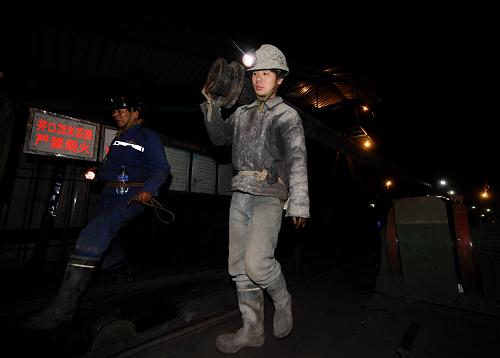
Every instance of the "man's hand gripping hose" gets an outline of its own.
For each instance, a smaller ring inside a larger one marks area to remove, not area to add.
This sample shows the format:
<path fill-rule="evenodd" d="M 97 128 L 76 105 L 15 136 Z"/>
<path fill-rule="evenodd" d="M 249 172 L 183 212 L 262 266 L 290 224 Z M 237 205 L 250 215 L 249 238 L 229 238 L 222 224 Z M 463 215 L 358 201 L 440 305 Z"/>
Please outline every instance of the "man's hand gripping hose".
<path fill-rule="evenodd" d="M 154 208 L 156 216 L 161 223 L 169 224 L 173 223 L 175 219 L 175 215 L 169 210 L 163 207 L 156 198 L 152 197 L 150 201 L 147 202 L 143 201 L 139 201 L 135 198 L 130 199 L 128 202 L 127 206 L 129 206 L 133 202 Z M 166 212 L 170 215 L 171 219 L 169 220 L 165 220 L 161 218 L 159 214 L 159 210 Z"/>

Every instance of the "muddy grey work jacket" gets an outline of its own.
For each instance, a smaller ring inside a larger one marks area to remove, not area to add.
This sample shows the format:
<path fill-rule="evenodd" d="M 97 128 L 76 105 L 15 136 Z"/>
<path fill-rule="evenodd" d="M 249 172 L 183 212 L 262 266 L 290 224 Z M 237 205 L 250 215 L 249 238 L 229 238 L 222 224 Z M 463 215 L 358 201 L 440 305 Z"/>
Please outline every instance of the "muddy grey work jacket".
<path fill-rule="evenodd" d="M 208 115 L 207 101 L 200 105 L 204 115 L 204 120 L 211 141 L 217 146 L 232 145 L 232 164 L 236 172 L 231 183 L 231 190 L 244 192 L 256 195 L 274 196 L 288 202 L 286 216 L 309 218 L 309 205 L 306 146 L 304 132 L 300 117 L 296 110 L 283 102 L 282 98 L 277 96 L 265 102 L 263 110 L 259 111 L 257 101 L 237 108 L 228 119 L 223 120 L 218 103 L 212 101 L 212 112 Z"/>

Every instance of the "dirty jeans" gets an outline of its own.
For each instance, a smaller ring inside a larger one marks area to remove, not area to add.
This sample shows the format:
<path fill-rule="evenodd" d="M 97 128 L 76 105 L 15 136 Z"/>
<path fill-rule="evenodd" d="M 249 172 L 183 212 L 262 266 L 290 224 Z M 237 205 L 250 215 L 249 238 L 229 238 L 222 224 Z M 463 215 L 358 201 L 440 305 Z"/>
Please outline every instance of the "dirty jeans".
<path fill-rule="evenodd" d="M 119 230 L 131 220 L 145 210 L 144 206 L 134 202 L 127 206 L 128 202 L 133 196 L 133 192 L 125 196 L 119 196 L 115 194 L 105 194 L 100 197 L 99 209 L 96 214 L 81 231 L 72 256 L 76 258 L 96 261 L 100 261 L 106 253 L 110 258 L 106 257 L 106 266 L 111 266 L 125 259 L 125 253 L 119 246 L 115 245 L 113 241 Z"/>
<path fill-rule="evenodd" d="M 231 202 L 229 224 L 229 248 L 228 269 L 229 273 L 238 286 L 255 284 L 265 289 L 281 275 L 281 266 L 274 256 L 282 221 L 282 215 L 284 202 L 278 198 L 269 196 L 258 196 L 234 191 Z"/>

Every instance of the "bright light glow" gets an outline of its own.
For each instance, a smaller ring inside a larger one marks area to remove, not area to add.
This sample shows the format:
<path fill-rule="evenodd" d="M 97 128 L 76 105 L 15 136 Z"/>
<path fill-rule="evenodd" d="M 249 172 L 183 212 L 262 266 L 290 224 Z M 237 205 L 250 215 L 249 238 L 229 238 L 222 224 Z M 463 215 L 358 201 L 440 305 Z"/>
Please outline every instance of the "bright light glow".
<path fill-rule="evenodd" d="M 84 175 L 87 180 L 94 180 L 96 176 L 95 171 L 94 173 L 93 169 L 90 169 L 86 171 Z"/>
<path fill-rule="evenodd" d="M 243 65 L 247 68 L 250 68 L 254 66 L 256 60 L 255 53 L 251 52 L 244 54 L 242 60 Z"/>
<path fill-rule="evenodd" d="M 391 188 L 393 184 L 391 180 L 387 180 L 385 183 L 385 185 L 386 189 L 390 189 Z"/>
<path fill-rule="evenodd" d="M 374 208 L 375 206 L 375 204 L 374 203 L 370 203 L 370 207 Z"/>
<path fill-rule="evenodd" d="M 447 193 L 450 195 L 454 195 L 455 193 L 455 191 L 453 190 L 449 190 Z"/>
<path fill-rule="evenodd" d="M 447 185 L 447 181 L 443 179 L 442 178 L 439 182 L 440 185 L 442 186 L 446 186 Z"/>
<path fill-rule="evenodd" d="M 370 140 L 365 140 L 363 144 L 365 148 L 370 148 L 372 144 Z"/>
<path fill-rule="evenodd" d="M 488 199 L 490 196 L 489 191 L 489 187 L 490 189 L 489 185 L 486 184 L 483 189 L 483 190 L 480 195 L 482 199 Z"/>

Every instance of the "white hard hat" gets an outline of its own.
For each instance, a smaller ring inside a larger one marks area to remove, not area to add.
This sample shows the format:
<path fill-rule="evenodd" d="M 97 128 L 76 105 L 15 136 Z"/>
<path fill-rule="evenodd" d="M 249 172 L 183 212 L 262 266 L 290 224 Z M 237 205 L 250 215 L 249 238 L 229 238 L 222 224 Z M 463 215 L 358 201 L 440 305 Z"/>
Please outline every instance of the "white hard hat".
<path fill-rule="evenodd" d="M 287 64 L 286 59 L 282 51 L 276 47 L 272 45 L 268 44 L 264 44 L 255 53 L 256 57 L 256 61 L 255 65 L 246 71 L 252 71 L 270 69 L 275 69 L 285 71 L 287 74 L 289 71 Z"/>

